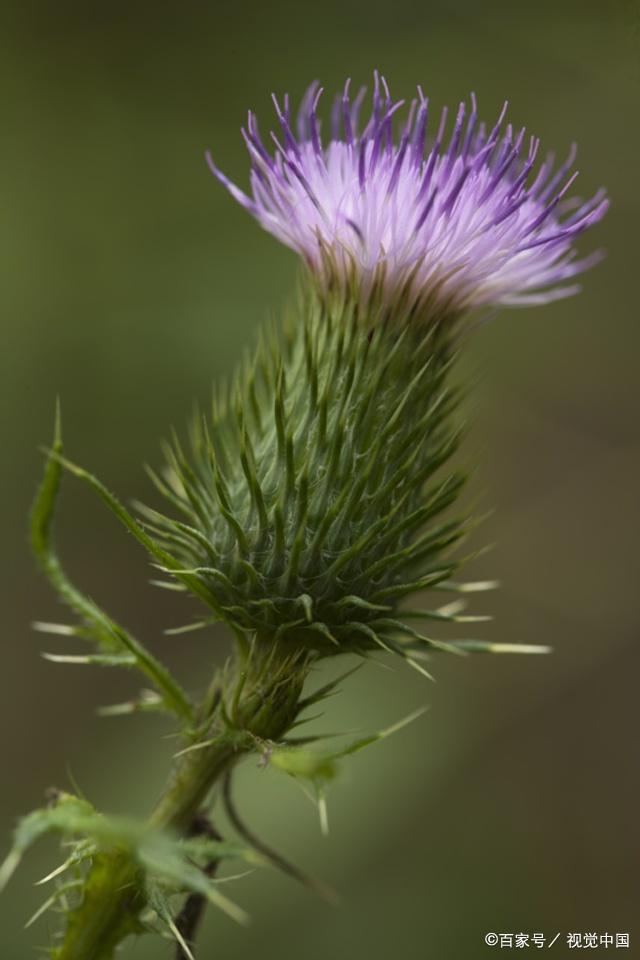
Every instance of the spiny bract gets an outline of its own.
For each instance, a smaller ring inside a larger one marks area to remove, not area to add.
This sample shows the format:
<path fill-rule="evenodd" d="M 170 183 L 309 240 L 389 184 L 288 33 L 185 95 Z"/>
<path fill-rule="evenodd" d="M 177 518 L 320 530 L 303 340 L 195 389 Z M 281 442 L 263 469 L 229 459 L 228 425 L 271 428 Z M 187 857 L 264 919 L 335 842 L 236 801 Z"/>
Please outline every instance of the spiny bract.
<path fill-rule="evenodd" d="M 239 631 L 287 640 L 323 654 L 384 647 L 408 657 L 410 649 L 447 645 L 427 639 L 406 623 L 417 611 L 402 612 L 404 598 L 426 587 L 443 586 L 457 565 L 446 553 L 465 531 L 462 520 L 442 518 L 465 481 L 461 472 L 439 473 L 456 448 L 459 434 L 450 417 L 458 400 L 457 390 L 444 381 L 454 355 L 452 327 L 443 324 L 414 328 L 410 321 L 365 323 L 354 305 L 340 309 L 324 306 L 310 296 L 282 346 L 265 339 L 231 386 L 216 399 L 211 420 L 198 418 L 192 433 L 192 457 L 186 458 L 177 439 L 167 447 L 168 468 L 163 479 L 151 474 L 182 518 L 173 520 L 144 507 L 147 524 L 170 553 L 203 581 L 216 615 Z M 420 613 L 423 618 L 454 619 L 446 610 Z"/>

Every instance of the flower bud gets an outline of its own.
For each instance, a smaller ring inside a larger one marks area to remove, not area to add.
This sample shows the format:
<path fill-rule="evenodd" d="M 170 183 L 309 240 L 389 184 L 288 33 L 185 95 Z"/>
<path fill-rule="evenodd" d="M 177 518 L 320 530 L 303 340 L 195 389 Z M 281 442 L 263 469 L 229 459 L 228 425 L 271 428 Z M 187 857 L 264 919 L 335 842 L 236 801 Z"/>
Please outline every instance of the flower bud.
<path fill-rule="evenodd" d="M 174 520 L 153 513 L 148 516 L 155 535 L 183 566 L 198 573 L 217 615 L 240 632 L 275 639 L 321 655 L 389 648 L 406 656 L 410 646 L 431 644 L 403 619 L 403 606 L 412 593 L 447 582 L 457 565 L 448 552 L 465 531 L 462 520 L 445 515 L 465 480 L 462 474 L 447 465 L 460 437 L 452 417 L 459 396 L 447 377 L 454 354 L 455 329 L 451 323 L 434 324 L 429 331 L 407 319 L 368 325 L 356 302 L 331 309 L 309 294 L 282 345 L 264 339 L 254 359 L 216 401 L 212 417 L 194 424 L 191 454 L 186 457 L 177 441 L 169 449 L 165 479 L 157 481 L 181 517 Z"/>

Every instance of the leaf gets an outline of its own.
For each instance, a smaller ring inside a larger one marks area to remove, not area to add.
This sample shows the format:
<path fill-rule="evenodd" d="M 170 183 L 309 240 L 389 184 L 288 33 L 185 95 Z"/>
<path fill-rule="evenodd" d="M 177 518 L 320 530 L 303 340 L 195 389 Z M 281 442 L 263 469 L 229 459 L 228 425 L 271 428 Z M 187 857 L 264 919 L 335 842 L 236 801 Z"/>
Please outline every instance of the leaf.
<path fill-rule="evenodd" d="M 119 817 L 110 817 L 100 813 L 88 802 L 66 793 L 60 793 L 51 807 L 34 811 L 20 820 L 15 830 L 12 849 L 0 868 L 0 891 L 7 884 L 28 848 L 47 833 L 56 832 L 67 838 L 78 838 L 73 855 L 39 882 L 45 883 L 100 850 L 124 849 L 144 872 L 147 882 L 159 884 L 171 893 L 199 893 L 239 923 L 247 922 L 247 914 L 220 892 L 194 861 L 195 856 L 242 859 L 254 864 L 264 862 L 251 848 L 239 844 L 200 839 L 183 840 L 166 831 L 153 828 L 141 821 Z"/>
<path fill-rule="evenodd" d="M 242 860 L 253 865 L 264 865 L 266 861 L 254 848 L 245 844 L 231 841 L 217 840 L 204 836 L 198 836 L 181 840 L 180 848 L 186 856 L 196 859 L 209 860 L 232 859 Z"/>
<path fill-rule="evenodd" d="M 104 660 L 78 659 L 56 655 L 48 655 L 48 659 L 64 662 L 86 663 L 91 662 L 107 665 L 135 665 L 153 684 L 159 692 L 167 709 L 189 724 L 193 722 L 193 709 L 186 695 L 167 669 L 133 637 L 71 583 L 63 569 L 52 542 L 52 528 L 62 466 L 62 443 L 60 409 L 57 405 L 53 447 L 48 456 L 44 476 L 31 512 L 31 540 L 33 550 L 45 574 L 64 602 L 81 618 L 86 629 L 78 630 L 79 634 L 87 633 L 98 645 L 102 656 L 113 658 Z M 57 628 L 53 631 L 67 633 L 74 628 Z M 40 624 L 40 628 L 51 630 L 51 625 Z"/>
<path fill-rule="evenodd" d="M 357 752 L 374 743 L 386 738 L 399 731 L 426 713 L 428 708 L 424 707 L 418 709 L 404 718 L 392 725 L 378 732 L 363 738 L 358 739 L 334 755 L 338 759 L 342 758 Z"/>
<path fill-rule="evenodd" d="M 222 614 L 215 597 L 198 576 L 191 572 L 181 570 L 181 565 L 147 533 L 123 505 L 93 474 L 62 456 L 61 451 L 54 447 L 50 454 L 59 468 L 63 467 L 75 476 L 88 484 L 123 525 L 131 532 L 134 537 L 165 570 L 173 575 L 205 603 L 213 608 L 216 613 Z"/>
<path fill-rule="evenodd" d="M 148 875 L 173 892 L 188 892 L 200 894 L 240 924 L 247 924 L 248 916 L 245 911 L 228 898 L 219 892 L 207 875 L 190 861 L 181 842 L 166 833 L 158 831 L 146 831 L 141 841 L 133 851 L 136 859 Z"/>
<path fill-rule="evenodd" d="M 49 832 L 58 832 L 67 836 L 85 833 L 92 827 L 94 820 L 98 815 L 88 802 L 66 793 L 59 793 L 55 805 L 32 812 L 21 819 L 14 832 L 12 849 L 0 867 L 0 891 L 6 886 L 25 853 L 36 841 Z"/>
<path fill-rule="evenodd" d="M 338 772 L 336 760 L 337 755 L 323 754 L 297 747 L 288 747 L 274 750 L 269 759 L 270 764 L 295 778 L 300 778 L 316 782 L 320 781 L 325 782 L 333 780 Z"/>
<path fill-rule="evenodd" d="M 367 736 L 353 741 L 346 746 L 336 751 L 322 752 L 306 749 L 302 747 L 277 747 L 266 755 L 269 763 L 292 777 L 310 781 L 316 788 L 335 779 L 339 770 L 339 761 L 350 755 L 360 751 L 366 747 L 395 733 L 425 713 L 426 708 L 421 708 L 389 727 Z"/>

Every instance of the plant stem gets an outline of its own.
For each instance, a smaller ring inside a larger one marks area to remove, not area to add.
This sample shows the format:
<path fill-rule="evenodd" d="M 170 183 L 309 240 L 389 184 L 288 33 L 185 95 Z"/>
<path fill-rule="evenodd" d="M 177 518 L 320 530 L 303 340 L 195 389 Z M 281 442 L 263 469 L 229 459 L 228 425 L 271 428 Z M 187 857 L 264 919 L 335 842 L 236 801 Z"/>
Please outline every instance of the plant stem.
<path fill-rule="evenodd" d="M 139 870 L 126 851 L 104 852 L 97 856 L 86 878 L 82 901 L 69 915 L 64 942 L 53 954 L 54 960 L 112 960 L 116 946 L 129 934 L 142 931 L 138 917 L 146 905 Z M 167 828 L 179 833 L 186 833 L 215 782 L 239 755 L 238 750 L 226 738 L 205 748 L 185 754 L 175 768 L 165 791 L 156 806 L 149 820 L 149 826 Z"/>
<path fill-rule="evenodd" d="M 192 893 L 187 898 L 176 920 L 176 927 L 193 952 L 197 931 L 203 916 L 206 905 L 206 899 L 202 894 Z M 201 814 L 197 816 L 193 822 L 189 831 L 189 836 L 205 836 L 213 840 L 221 841 L 222 838 L 207 816 Z M 220 860 L 212 859 L 204 868 L 204 872 L 210 879 L 215 876 Z M 176 960 L 185 960 L 186 956 L 182 946 L 178 944 L 176 954 Z"/>
<path fill-rule="evenodd" d="M 266 642 L 259 638 L 250 651 L 239 650 L 233 669 L 225 676 L 225 691 L 228 695 L 225 718 L 209 712 L 211 696 L 207 695 L 198 715 L 209 718 L 202 745 L 178 756 L 166 787 L 149 818 L 149 827 L 183 835 L 188 833 L 205 802 L 212 787 L 230 770 L 240 757 L 254 750 L 256 740 L 279 740 L 289 730 L 297 715 L 308 662 L 305 658 L 284 649 L 276 641 Z M 113 960 L 116 948 L 126 937 L 144 930 L 139 918 L 147 905 L 143 873 L 126 849 L 103 851 L 96 856 L 85 880 L 81 903 L 69 913 L 63 944 L 52 952 L 52 960 Z"/>
<path fill-rule="evenodd" d="M 170 829 L 179 833 L 187 832 L 204 801 L 210 789 L 228 767 L 239 755 L 239 748 L 230 743 L 226 737 L 220 742 L 215 742 L 208 747 L 185 754 L 174 770 L 167 786 L 150 817 L 150 826 Z"/>

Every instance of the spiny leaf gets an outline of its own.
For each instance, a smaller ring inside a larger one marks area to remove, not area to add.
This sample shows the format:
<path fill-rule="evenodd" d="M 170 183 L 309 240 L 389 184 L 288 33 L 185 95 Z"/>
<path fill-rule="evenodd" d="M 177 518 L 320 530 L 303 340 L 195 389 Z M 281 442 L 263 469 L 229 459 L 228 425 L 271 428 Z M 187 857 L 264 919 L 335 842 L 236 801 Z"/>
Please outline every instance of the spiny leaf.
<path fill-rule="evenodd" d="M 74 586 L 65 574 L 54 548 L 52 538 L 52 524 L 60 481 L 62 457 L 62 443 L 60 410 L 58 405 L 56 412 L 56 417 L 53 447 L 47 460 L 44 477 L 33 507 L 31 517 L 31 536 L 34 552 L 44 572 L 61 597 L 82 619 L 83 623 L 107 656 L 122 654 L 134 658 L 135 665 L 155 684 L 168 709 L 190 724 L 193 718 L 192 708 L 185 694 L 166 668 L 161 664 L 135 639 Z"/>
<path fill-rule="evenodd" d="M 21 819 L 14 832 L 13 843 L 11 850 L 0 868 L 0 891 L 4 888 L 19 864 L 24 854 L 36 841 L 49 832 L 59 832 L 66 836 L 84 833 L 91 827 L 97 815 L 93 807 L 86 801 L 65 793 L 59 793 L 56 798 L 55 804 L 47 808 L 34 811 Z"/>
<path fill-rule="evenodd" d="M 306 779 L 317 785 L 333 780 L 339 771 L 338 762 L 348 756 L 397 732 L 421 716 L 427 711 L 422 707 L 398 722 L 382 730 L 351 742 L 346 746 L 338 750 L 325 752 L 313 751 L 298 747 L 277 747 L 268 753 L 268 763 L 287 773 L 292 777 Z"/>
<path fill-rule="evenodd" d="M 45 834 L 53 832 L 72 838 L 80 838 L 71 857 L 40 882 L 46 882 L 87 857 L 94 850 L 122 849 L 126 851 L 151 881 L 159 883 L 172 893 L 187 892 L 199 893 L 239 922 L 246 922 L 246 914 L 231 901 L 217 890 L 210 880 L 193 862 L 193 857 L 203 853 L 210 854 L 214 848 L 212 841 L 206 846 L 190 841 L 184 841 L 164 831 L 152 828 L 146 823 L 122 817 L 108 817 L 100 813 L 86 801 L 61 792 L 50 807 L 34 811 L 20 820 L 15 830 L 12 849 L 0 868 L 0 890 L 4 888 L 28 848 Z M 256 864 L 256 857 L 253 851 L 238 844 L 215 843 L 215 858 L 242 858 Z"/>
<path fill-rule="evenodd" d="M 148 875 L 173 892 L 185 891 L 201 894 L 213 905 L 219 908 L 240 924 L 245 924 L 249 921 L 247 913 L 224 895 L 220 893 L 206 874 L 186 858 L 180 843 L 159 832 L 149 832 L 135 852 L 136 858 Z"/>

